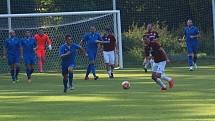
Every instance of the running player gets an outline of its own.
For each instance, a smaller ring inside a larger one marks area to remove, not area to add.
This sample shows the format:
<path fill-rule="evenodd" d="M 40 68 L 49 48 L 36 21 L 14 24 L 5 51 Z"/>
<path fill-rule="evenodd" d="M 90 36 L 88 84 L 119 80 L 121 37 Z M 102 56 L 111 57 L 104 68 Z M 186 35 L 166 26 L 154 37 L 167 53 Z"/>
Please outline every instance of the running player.
<path fill-rule="evenodd" d="M 106 28 L 104 32 L 104 34 L 102 38 L 103 42 L 103 53 L 105 65 L 107 70 L 107 75 L 108 73 L 109 78 L 114 78 L 113 72 L 115 63 L 115 54 L 116 44 L 116 40 L 114 36 L 114 35 L 111 34 L 111 32 L 110 28 Z"/>
<path fill-rule="evenodd" d="M 15 31 L 12 30 L 8 33 L 10 34 L 10 38 L 5 41 L 4 44 L 3 55 L 3 59 L 6 59 L 6 57 L 8 61 L 8 65 L 9 65 L 11 70 L 10 71 L 13 83 L 19 82 L 18 81 L 18 76 L 20 68 L 19 62 L 20 60 L 21 47 L 21 43 L 20 39 L 17 38 L 16 35 Z M 22 54 L 21 57 L 23 57 Z"/>
<path fill-rule="evenodd" d="M 173 88 L 174 84 L 174 83 L 173 79 L 165 75 L 165 67 L 167 62 L 169 62 L 169 60 L 166 53 L 159 43 L 158 41 L 154 41 L 146 40 L 145 43 L 149 45 L 152 49 L 152 56 L 154 60 L 154 62 L 152 68 L 152 79 L 161 87 L 161 91 L 163 91 L 167 90 L 167 88 L 165 84 L 162 80 L 164 80 L 168 82 L 169 84 L 169 88 Z"/>
<path fill-rule="evenodd" d="M 31 34 L 30 31 L 26 31 L 25 33 L 25 37 L 22 41 L 21 43 L 22 43 L 23 52 L 25 67 L 26 65 L 26 75 L 27 73 L 28 82 L 31 83 L 31 76 L 34 71 L 34 67 L 36 60 L 36 56 L 35 52 L 37 47 L 36 42 L 36 41 L 32 36 L 31 38 Z"/>
<path fill-rule="evenodd" d="M 35 38 L 37 45 L 38 46 L 36 52 L 38 59 L 38 66 L 39 72 L 43 72 L 43 66 L 45 62 L 45 56 L 46 52 L 45 47 L 47 43 L 48 45 L 49 50 L 52 50 L 52 46 L 51 45 L 52 43 L 47 34 L 46 35 L 41 27 L 38 31 L 38 34 L 35 34 L 34 38 Z"/>
<path fill-rule="evenodd" d="M 73 44 L 72 37 L 71 35 L 66 35 L 65 38 L 65 44 L 63 44 L 60 48 L 61 65 L 63 80 L 64 89 L 64 93 L 66 93 L 69 87 L 67 85 L 69 81 L 69 84 L 71 90 L 75 89 L 74 88 L 73 81 L 73 73 L 74 69 L 76 66 L 76 61 L 75 63 L 76 55 L 76 51 L 77 49 L 81 49 L 84 53 L 84 49 L 79 45 L 74 43 Z"/>

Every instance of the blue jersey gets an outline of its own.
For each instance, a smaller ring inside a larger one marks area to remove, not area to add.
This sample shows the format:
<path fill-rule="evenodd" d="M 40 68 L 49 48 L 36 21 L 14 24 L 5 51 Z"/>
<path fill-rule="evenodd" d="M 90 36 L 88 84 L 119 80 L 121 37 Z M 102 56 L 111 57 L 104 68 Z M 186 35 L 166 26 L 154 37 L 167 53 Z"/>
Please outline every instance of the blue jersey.
<path fill-rule="evenodd" d="M 188 43 L 193 41 L 197 41 L 197 38 L 192 38 L 189 36 L 195 36 L 199 34 L 199 31 L 197 27 L 193 26 L 189 27 L 188 26 L 184 28 L 184 33 L 186 41 L 187 43 L 188 41 Z"/>
<path fill-rule="evenodd" d="M 100 34 L 96 32 L 94 33 L 90 32 L 90 33 L 85 34 L 83 40 L 85 43 L 86 41 L 86 46 L 87 52 L 92 51 L 97 51 L 97 47 L 98 49 L 97 45 L 96 40 L 102 40 Z"/>
<path fill-rule="evenodd" d="M 37 45 L 36 44 L 36 40 L 34 38 L 30 37 L 31 38 L 24 38 L 21 43 L 21 44 L 23 48 L 24 57 L 34 57 L 35 56 L 35 52 L 34 49 Z"/>
<path fill-rule="evenodd" d="M 20 39 L 19 39 L 15 37 L 12 37 L 8 39 L 4 42 L 4 47 L 6 48 L 7 52 L 7 56 L 17 56 L 17 58 L 20 54 L 20 51 L 21 43 Z"/>
<path fill-rule="evenodd" d="M 60 55 L 67 53 L 69 51 L 70 51 L 70 55 L 66 56 L 63 58 L 62 57 L 61 65 L 65 65 L 74 64 L 75 66 L 76 52 L 77 54 L 76 50 L 81 48 L 81 46 L 77 44 L 73 44 L 69 46 L 70 45 L 64 44 L 60 47 Z"/>

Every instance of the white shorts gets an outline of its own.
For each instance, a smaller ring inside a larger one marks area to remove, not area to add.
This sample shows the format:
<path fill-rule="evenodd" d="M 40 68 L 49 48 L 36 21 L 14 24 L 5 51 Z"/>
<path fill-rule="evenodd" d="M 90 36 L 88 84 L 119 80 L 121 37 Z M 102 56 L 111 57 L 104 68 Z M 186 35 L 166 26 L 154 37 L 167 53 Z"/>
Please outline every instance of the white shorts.
<path fill-rule="evenodd" d="M 115 55 L 114 51 L 103 51 L 104 61 L 105 64 L 109 64 L 114 65 L 115 63 Z"/>
<path fill-rule="evenodd" d="M 156 62 L 153 63 L 152 72 L 154 72 L 162 74 L 165 72 L 166 61 L 161 61 L 163 62 L 155 63 Z"/>

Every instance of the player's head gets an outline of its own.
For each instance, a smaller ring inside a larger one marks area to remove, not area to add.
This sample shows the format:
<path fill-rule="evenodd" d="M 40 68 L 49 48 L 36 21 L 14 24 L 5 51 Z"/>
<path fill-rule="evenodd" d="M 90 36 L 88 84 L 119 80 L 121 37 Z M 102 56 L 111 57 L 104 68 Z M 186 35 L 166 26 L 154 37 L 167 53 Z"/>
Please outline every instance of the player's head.
<path fill-rule="evenodd" d="M 107 28 L 104 29 L 104 34 L 110 34 L 111 33 L 111 29 L 107 27 Z"/>
<path fill-rule="evenodd" d="M 31 32 L 29 31 L 25 31 L 25 35 L 26 37 L 30 37 L 31 36 Z"/>
<path fill-rule="evenodd" d="M 43 28 L 39 28 L 38 33 L 39 34 L 41 35 L 45 33 L 44 32 Z"/>
<path fill-rule="evenodd" d="M 189 27 L 193 25 L 193 23 L 191 19 L 188 19 L 187 22 L 187 26 L 189 26 Z"/>
<path fill-rule="evenodd" d="M 96 28 L 93 24 L 90 28 L 90 30 L 93 34 L 94 33 L 96 32 Z"/>
<path fill-rule="evenodd" d="M 153 24 L 148 24 L 147 27 L 147 31 L 151 32 L 153 29 Z"/>
<path fill-rule="evenodd" d="M 17 36 L 16 35 L 16 34 L 14 30 L 10 30 L 9 33 L 11 37 Z"/>
<path fill-rule="evenodd" d="M 65 41 L 67 44 L 71 44 L 72 42 L 72 36 L 68 34 L 68 35 L 65 36 Z"/>

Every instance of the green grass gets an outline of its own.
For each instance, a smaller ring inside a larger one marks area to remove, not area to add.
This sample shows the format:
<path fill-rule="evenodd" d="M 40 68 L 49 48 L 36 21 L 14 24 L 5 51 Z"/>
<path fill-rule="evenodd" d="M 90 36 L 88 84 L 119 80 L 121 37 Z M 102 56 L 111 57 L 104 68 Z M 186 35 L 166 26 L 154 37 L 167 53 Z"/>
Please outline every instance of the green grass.
<path fill-rule="evenodd" d="M 3 121 L 215 121 L 215 65 L 211 65 L 209 66 L 201 66 L 199 70 L 192 72 L 188 72 L 184 67 L 169 67 L 167 70 L 167 74 L 175 79 L 175 88 L 164 93 L 160 92 L 159 88 L 150 78 L 150 73 L 145 74 L 141 68 L 128 68 L 124 70 L 117 70 L 114 81 L 106 78 L 106 75 L 103 70 L 98 72 L 101 79 L 96 81 L 92 80 L 86 81 L 82 79 L 84 75 L 84 71 L 76 71 L 75 78 L 76 90 L 70 92 L 66 94 L 63 93 L 61 75 L 57 73 L 49 73 L 39 74 L 37 73 L 33 75 L 33 84 L 27 84 L 25 74 L 21 74 L 20 79 L 22 81 L 16 84 L 12 84 L 7 74 L 0 74 L 0 120 Z M 131 84 L 131 89 L 127 90 L 123 90 L 120 85 L 123 80 L 130 80 Z"/>

